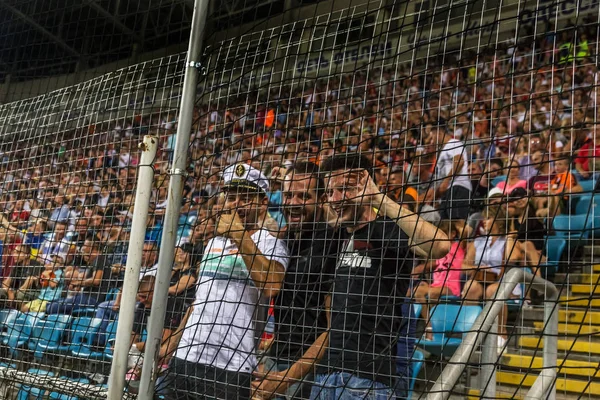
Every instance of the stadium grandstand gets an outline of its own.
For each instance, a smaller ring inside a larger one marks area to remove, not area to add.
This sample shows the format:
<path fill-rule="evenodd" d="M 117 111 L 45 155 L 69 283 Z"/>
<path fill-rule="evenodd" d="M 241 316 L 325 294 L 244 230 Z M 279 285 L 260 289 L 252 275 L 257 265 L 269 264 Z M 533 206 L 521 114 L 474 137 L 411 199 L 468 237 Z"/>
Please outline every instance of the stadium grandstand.
<path fill-rule="evenodd" d="M 0 0 L 0 373 L 0 399 L 182 399 L 479 398 L 600 399 L 600 256 L 595 247 L 600 241 L 600 111 L 598 107 L 600 22 L 599 0 L 532 1 L 522 0 L 316 1 L 94 0 L 75 1 Z"/>

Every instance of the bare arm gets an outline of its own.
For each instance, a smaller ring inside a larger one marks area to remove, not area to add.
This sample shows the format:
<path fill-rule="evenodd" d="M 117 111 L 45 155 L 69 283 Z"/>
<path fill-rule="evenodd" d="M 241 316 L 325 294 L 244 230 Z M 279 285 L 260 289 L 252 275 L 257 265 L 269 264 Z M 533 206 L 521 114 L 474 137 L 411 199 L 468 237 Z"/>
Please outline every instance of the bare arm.
<path fill-rule="evenodd" d="M 187 310 L 179 325 L 178 329 L 169 337 L 163 340 L 162 345 L 160 349 L 159 358 L 162 360 L 170 358 L 175 352 L 180 341 L 190 315 L 193 310 L 193 306 L 190 306 Z"/>
<path fill-rule="evenodd" d="M 418 255 L 428 258 L 431 253 L 431 257 L 436 259 L 444 257 L 450 250 L 450 243 L 447 235 L 432 224 L 419 217 L 418 214 L 412 212 L 401 206 L 385 195 L 381 194 L 376 199 L 376 204 L 381 204 L 379 209 L 381 213 L 389 218 L 394 219 L 401 230 L 405 232 L 409 237 L 412 245 L 414 245 L 413 251 Z"/>
<path fill-rule="evenodd" d="M 170 286 L 168 291 L 169 295 L 177 295 L 183 292 L 191 287 L 195 284 L 196 280 L 194 276 L 190 275 L 186 275 L 186 276 L 181 277 L 181 279 L 173 285 L 171 287 Z"/>
<path fill-rule="evenodd" d="M 252 239 L 250 232 L 246 231 L 238 214 L 235 213 L 231 214 L 223 214 L 219 219 L 217 226 L 217 230 L 218 234 L 229 237 L 235 242 L 252 279 L 258 288 L 268 297 L 273 297 L 278 293 L 281 287 L 285 273 L 285 269 L 283 265 L 264 256 Z"/>
<path fill-rule="evenodd" d="M 285 268 L 281 264 L 266 257 L 261 253 L 247 231 L 244 231 L 239 243 L 236 241 L 245 264 L 253 280 L 268 298 L 275 297 L 281 288 L 285 273 Z"/>
<path fill-rule="evenodd" d="M 475 246 L 473 242 L 472 242 L 467 245 L 467 250 L 464 260 L 463 258 L 462 268 L 463 272 L 472 277 L 474 275 L 476 267 L 478 266 L 474 266 L 476 253 Z"/>

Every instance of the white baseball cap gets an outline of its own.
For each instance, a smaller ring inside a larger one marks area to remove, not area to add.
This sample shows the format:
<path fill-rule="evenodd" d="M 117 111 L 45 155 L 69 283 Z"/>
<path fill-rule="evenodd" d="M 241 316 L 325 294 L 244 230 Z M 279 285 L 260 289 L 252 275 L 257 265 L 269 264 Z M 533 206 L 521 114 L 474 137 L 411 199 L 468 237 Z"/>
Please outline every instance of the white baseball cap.
<path fill-rule="evenodd" d="M 241 188 L 259 190 L 266 194 L 270 191 L 269 181 L 261 171 L 245 163 L 241 163 L 228 166 L 223 173 L 223 178 L 224 188 Z"/>

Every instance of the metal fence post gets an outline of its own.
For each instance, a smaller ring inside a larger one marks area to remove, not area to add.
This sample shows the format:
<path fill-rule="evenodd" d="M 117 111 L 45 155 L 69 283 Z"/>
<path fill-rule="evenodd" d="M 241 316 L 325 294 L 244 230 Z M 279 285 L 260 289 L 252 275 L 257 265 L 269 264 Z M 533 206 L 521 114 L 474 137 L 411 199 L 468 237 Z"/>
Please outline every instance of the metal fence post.
<path fill-rule="evenodd" d="M 174 255 L 180 210 L 182 201 L 182 190 L 187 168 L 187 158 L 196 92 L 201 51 L 208 10 L 209 0 L 195 0 L 186 65 L 173 160 L 170 172 L 170 179 L 167 204 L 163 227 L 159 259 L 153 298 L 153 304 L 148 324 L 148 331 L 138 397 L 139 400 L 151 400 L 154 393 L 154 384 L 156 377 L 156 364 L 160 348 L 168 295 L 168 290 Z"/>
<path fill-rule="evenodd" d="M 153 136 L 145 136 L 140 146 L 142 152 L 137 182 L 136 193 L 128 251 L 125 276 L 123 284 L 121 306 L 119 312 L 115 346 L 114 353 L 109 380 L 108 399 L 113 400 L 122 399 L 124 388 L 128 354 L 131 343 L 131 335 L 134 318 L 135 308 L 146 228 L 146 223 L 154 176 L 153 164 L 156 155 L 158 144 L 158 138 Z"/>

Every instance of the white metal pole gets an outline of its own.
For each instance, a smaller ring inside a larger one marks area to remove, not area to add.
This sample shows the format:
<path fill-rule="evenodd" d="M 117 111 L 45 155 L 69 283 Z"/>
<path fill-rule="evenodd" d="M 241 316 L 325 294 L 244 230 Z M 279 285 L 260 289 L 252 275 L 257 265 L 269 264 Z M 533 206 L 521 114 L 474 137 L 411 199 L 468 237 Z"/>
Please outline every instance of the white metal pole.
<path fill-rule="evenodd" d="M 158 138 L 153 136 L 145 136 L 140 146 L 142 152 L 141 159 L 138 169 L 138 176 L 131 231 L 129 242 L 125 276 L 122 291 L 121 307 L 119 313 L 114 353 L 109 380 L 108 400 L 118 400 L 122 399 L 124 388 L 128 354 L 130 348 L 131 334 L 133 325 L 135 308 L 146 228 L 146 223 L 154 176 L 153 163 L 156 155 L 158 144 Z"/>
<path fill-rule="evenodd" d="M 138 395 L 138 400 L 152 400 L 154 392 L 154 384 L 156 377 L 155 368 L 160 349 L 168 296 L 168 291 L 174 256 L 178 226 L 178 220 L 183 196 L 182 191 L 187 168 L 187 156 L 190 138 L 198 77 L 198 70 L 201 66 L 200 59 L 201 51 L 208 10 L 209 0 L 195 0 L 186 65 L 173 159 L 173 163 L 170 171 L 170 181 L 159 256 L 158 267 L 154 289 L 152 310 L 148 323 L 148 328 L 143 365 Z"/>

